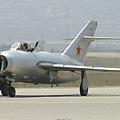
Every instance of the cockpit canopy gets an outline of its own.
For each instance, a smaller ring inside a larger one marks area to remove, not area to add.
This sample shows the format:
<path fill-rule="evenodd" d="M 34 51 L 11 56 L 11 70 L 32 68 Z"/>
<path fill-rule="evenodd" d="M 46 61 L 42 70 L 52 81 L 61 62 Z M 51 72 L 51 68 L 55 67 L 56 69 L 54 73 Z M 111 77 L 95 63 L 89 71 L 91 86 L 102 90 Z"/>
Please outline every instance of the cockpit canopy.
<path fill-rule="evenodd" d="M 11 50 L 17 50 L 26 51 L 30 51 L 31 49 L 31 45 L 25 42 L 16 42 L 18 43 L 14 43 L 11 47 Z"/>

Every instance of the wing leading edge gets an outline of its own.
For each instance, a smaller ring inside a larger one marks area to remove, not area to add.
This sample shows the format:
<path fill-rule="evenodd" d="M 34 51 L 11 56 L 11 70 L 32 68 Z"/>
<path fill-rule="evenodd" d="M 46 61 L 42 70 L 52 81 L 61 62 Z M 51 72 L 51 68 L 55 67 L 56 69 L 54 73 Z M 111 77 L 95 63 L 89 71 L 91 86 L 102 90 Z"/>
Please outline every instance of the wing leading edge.
<path fill-rule="evenodd" d="M 120 68 L 116 68 L 102 67 L 98 67 L 88 66 L 84 66 L 70 65 L 56 64 L 52 65 L 38 65 L 40 68 L 45 69 L 50 71 L 50 70 L 65 71 L 79 71 L 83 70 L 88 71 L 96 71 L 111 72 L 120 72 Z"/>

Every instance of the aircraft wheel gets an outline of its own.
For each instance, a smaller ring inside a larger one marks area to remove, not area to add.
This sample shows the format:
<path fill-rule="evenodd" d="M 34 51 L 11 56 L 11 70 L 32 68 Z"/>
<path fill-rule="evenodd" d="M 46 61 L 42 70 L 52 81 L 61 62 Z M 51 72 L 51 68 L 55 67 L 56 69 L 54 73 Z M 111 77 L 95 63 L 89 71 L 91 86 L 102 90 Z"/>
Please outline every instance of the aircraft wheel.
<path fill-rule="evenodd" d="M 8 96 L 9 92 L 9 85 L 5 83 L 1 86 L 1 92 L 3 96 Z"/>
<path fill-rule="evenodd" d="M 14 87 L 10 86 L 9 89 L 9 96 L 11 97 L 15 97 L 16 92 Z"/>
<path fill-rule="evenodd" d="M 83 86 L 83 82 L 81 82 L 80 87 L 80 92 L 81 96 L 87 96 L 88 92 L 88 86 L 84 91 Z"/>

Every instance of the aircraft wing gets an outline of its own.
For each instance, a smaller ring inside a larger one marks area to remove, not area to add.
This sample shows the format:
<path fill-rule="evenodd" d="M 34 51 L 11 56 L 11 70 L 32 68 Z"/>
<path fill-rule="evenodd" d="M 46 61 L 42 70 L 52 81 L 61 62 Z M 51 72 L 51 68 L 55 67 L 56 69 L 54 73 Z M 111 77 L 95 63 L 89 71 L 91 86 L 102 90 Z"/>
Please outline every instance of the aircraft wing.
<path fill-rule="evenodd" d="M 83 36 L 83 39 L 86 40 L 90 41 L 99 40 L 120 40 L 120 38 L 116 37 L 97 37 L 87 36 Z M 63 39 L 66 40 L 74 40 L 76 38 L 65 38 L 67 39 Z"/>
<path fill-rule="evenodd" d="M 120 68 L 116 68 L 102 67 L 98 67 L 88 66 L 84 66 L 70 65 L 57 64 L 51 65 L 46 65 L 48 64 L 44 65 L 46 64 L 42 65 L 37 65 L 41 68 L 49 71 L 53 70 L 62 71 L 79 71 L 83 70 L 88 71 L 96 71 L 111 72 L 120 72 Z"/>

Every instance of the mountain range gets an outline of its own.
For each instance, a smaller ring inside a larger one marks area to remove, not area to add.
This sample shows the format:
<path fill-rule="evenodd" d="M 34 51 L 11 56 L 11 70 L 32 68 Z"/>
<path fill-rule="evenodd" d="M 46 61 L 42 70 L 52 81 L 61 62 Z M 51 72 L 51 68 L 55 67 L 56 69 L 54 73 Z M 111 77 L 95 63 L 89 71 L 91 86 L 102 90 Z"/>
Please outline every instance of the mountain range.
<path fill-rule="evenodd" d="M 102 36 L 117 36 L 118 38 L 120 31 L 120 1 L 118 0 L 112 1 L 114 0 L 0 0 L 0 40 L 1 42 L 22 41 L 35 41 L 39 40 L 52 41 L 59 41 L 64 39 L 65 38 L 70 37 L 74 37 L 90 19 L 98 21 L 98 27 L 95 35 Z"/>

